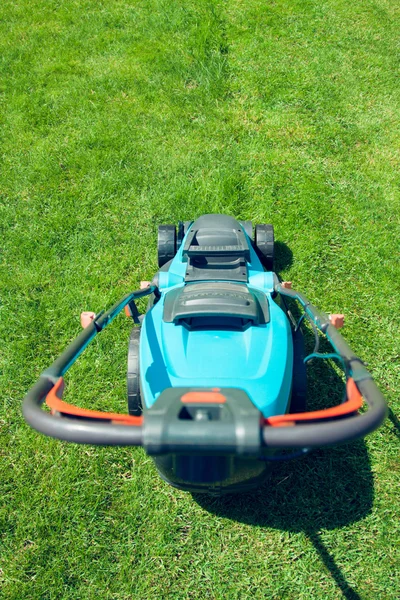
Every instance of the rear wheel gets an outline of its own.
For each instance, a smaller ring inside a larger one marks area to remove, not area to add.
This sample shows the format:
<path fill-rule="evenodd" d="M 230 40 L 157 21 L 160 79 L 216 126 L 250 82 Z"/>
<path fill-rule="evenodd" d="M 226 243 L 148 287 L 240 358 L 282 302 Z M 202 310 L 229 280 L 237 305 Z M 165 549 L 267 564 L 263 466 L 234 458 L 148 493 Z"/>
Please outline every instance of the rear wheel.
<path fill-rule="evenodd" d="M 176 239 L 176 227 L 173 225 L 160 225 L 158 228 L 158 265 L 160 268 L 165 264 L 174 258 L 176 251 L 177 240 Z"/>
<path fill-rule="evenodd" d="M 179 221 L 178 225 L 177 242 L 177 250 L 179 249 L 186 234 L 189 228 L 192 221 Z"/>
<path fill-rule="evenodd" d="M 140 327 L 134 327 L 130 335 L 128 350 L 128 360 L 127 383 L 128 407 L 128 411 L 130 415 L 139 416 L 142 414 L 142 406 L 140 390 L 139 352 L 140 331 Z"/>
<path fill-rule="evenodd" d="M 258 255 L 264 267 L 269 271 L 274 271 L 274 229 L 272 225 L 268 224 L 260 224 L 255 227 L 254 245 Z"/>

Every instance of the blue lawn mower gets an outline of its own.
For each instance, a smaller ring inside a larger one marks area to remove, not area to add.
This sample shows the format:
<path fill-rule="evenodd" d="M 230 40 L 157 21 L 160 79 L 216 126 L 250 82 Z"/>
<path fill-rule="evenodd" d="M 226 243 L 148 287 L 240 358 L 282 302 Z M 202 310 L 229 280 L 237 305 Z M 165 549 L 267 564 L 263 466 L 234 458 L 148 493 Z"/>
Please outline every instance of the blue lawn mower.
<path fill-rule="evenodd" d="M 231 217 L 217 214 L 202 216 L 193 222 L 179 223 L 178 230 L 173 226 L 160 226 L 158 236 L 158 259 L 160 269 L 147 287 L 128 294 L 108 311 L 96 314 L 82 332 L 40 377 L 25 398 L 23 408 L 25 419 L 36 430 L 61 440 L 98 445 L 142 446 L 154 460 L 160 476 L 170 484 L 184 490 L 217 494 L 250 490 L 259 485 L 266 475 L 270 461 L 292 458 L 315 448 L 348 442 L 364 436 L 379 426 L 387 415 L 386 402 L 363 363 L 352 351 L 338 331 L 341 316 L 324 314 L 273 272 L 274 234 L 272 225 L 256 225 L 254 236 L 251 222 L 240 222 Z M 64 374 L 88 345 L 124 308 L 136 324 L 130 336 L 128 355 L 128 414 L 100 412 L 74 406 L 63 401 Z M 311 358 L 337 358 L 343 369 L 347 382 L 343 402 L 335 407 L 307 412 L 306 365 Z M 315 334 L 316 346 L 313 353 L 306 356 L 301 322 L 308 319 Z M 319 332 L 323 333 L 332 346 L 332 353 L 318 353 Z M 146 314 L 140 316 L 134 301 L 149 295 Z M 303 313 L 297 322 L 288 306 L 294 300 Z M 358 413 L 364 399 L 369 409 Z M 52 412 L 40 409 L 45 400 Z"/>

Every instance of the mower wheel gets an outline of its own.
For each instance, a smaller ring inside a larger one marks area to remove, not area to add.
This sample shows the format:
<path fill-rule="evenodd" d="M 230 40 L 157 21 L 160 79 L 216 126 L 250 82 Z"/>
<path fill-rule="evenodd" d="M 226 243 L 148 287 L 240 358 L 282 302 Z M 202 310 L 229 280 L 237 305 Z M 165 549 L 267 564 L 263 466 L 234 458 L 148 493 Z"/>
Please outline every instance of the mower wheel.
<path fill-rule="evenodd" d="M 183 239 L 187 232 L 192 222 L 193 221 L 179 221 L 178 225 L 177 242 L 177 248 L 176 248 L 178 251 L 182 243 Z"/>
<path fill-rule="evenodd" d="M 141 328 L 139 327 L 134 327 L 130 335 L 128 350 L 127 390 L 128 398 L 128 411 L 130 415 L 139 416 L 142 414 L 142 405 L 140 391 L 139 353 L 139 344 Z"/>
<path fill-rule="evenodd" d="M 257 254 L 266 270 L 273 271 L 274 267 L 274 229 L 272 225 L 268 224 L 261 224 L 255 226 L 254 244 Z"/>
<path fill-rule="evenodd" d="M 292 395 L 290 409 L 290 413 L 301 413 L 307 411 L 307 382 L 306 365 L 304 364 L 305 350 L 304 336 L 300 328 L 299 330 L 293 332 L 293 363 L 292 386 Z"/>
<path fill-rule="evenodd" d="M 173 225 L 160 225 L 158 228 L 158 265 L 160 268 L 169 261 L 173 259 L 176 253 L 177 248 L 176 231 L 176 227 Z"/>

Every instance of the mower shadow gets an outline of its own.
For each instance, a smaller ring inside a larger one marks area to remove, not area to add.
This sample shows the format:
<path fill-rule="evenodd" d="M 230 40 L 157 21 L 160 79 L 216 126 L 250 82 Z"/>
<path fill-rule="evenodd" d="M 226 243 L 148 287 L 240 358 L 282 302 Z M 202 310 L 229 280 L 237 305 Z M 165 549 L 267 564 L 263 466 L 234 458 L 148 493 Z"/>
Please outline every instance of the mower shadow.
<path fill-rule="evenodd" d="M 371 510 L 373 502 L 373 479 L 366 447 L 362 440 L 336 449 L 319 450 L 302 459 L 274 466 L 268 481 L 259 489 L 251 494 L 215 498 L 205 495 L 193 495 L 194 500 L 203 508 L 213 514 L 252 526 L 271 528 L 289 532 L 304 532 L 312 543 L 317 553 L 344 596 L 348 600 L 361 600 L 360 596 L 347 582 L 343 574 L 321 539 L 320 530 L 330 530 L 346 526 L 365 518 Z"/>
<path fill-rule="evenodd" d="M 303 532 L 309 538 L 320 558 L 330 572 L 346 600 L 356 600 L 361 598 L 350 586 L 322 541 L 320 535 L 320 530 L 331 530 L 349 525 L 366 517 L 371 511 L 374 493 L 373 480 L 368 453 L 363 439 L 340 447 L 316 450 L 304 458 L 280 463 L 274 463 L 267 481 L 257 491 L 242 495 L 229 495 L 216 498 L 206 495 L 193 495 L 194 500 L 207 511 L 248 525 L 271 528 L 289 532 Z M 343 381 L 332 366 L 325 361 L 312 361 L 308 379 L 309 409 L 325 407 L 339 403 L 342 399 Z M 311 340 L 307 339 L 305 344 L 309 347 Z M 327 398 L 326 402 L 321 402 L 321 398 Z"/>
<path fill-rule="evenodd" d="M 293 532 L 310 532 L 322 529 L 330 530 L 348 525 L 367 516 L 372 508 L 373 498 L 373 479 L 366 447 L 362 440 L 337 448 L 318 450 L 303 458 L 274 465 L 266 482 L 257 490 L 247 494 L 213 497 L 206 494 L 193 494 L 195 501 L 208 511 L 246 524 L 273 528 Z"/>
<path fill-rule="evenodd" d="M 400 439 L 400 422 L 398 418 L 391 408 L 389 406 L 388 411 L 388 417 L 391 422 L 393 426 L 393 432 L 396 437 Z"/>
<path fill-rule="evenodd" d="M 293 254 L 289 247 L 284 243 L 279 241 L 275 241 L 274 243 L 275 257 L 274 255 L 275 271 L 278 273 L 288 268 L 292 265 L 293 261 Z"/>

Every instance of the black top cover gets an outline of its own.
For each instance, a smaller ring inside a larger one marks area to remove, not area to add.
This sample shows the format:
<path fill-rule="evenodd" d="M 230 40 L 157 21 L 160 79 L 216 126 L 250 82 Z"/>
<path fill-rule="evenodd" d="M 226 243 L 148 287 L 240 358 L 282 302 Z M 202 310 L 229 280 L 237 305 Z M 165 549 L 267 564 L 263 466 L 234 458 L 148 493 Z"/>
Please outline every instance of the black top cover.
<path fill-rule="evenodd" d="M 257 325 L 264 324 L 269 321 L 269 312 L 268 303 L 265 294 L 257 290 L 249 290 L 246 285 L 236 283 L 218 282 L 209 282 L 207 283 L 194 283 L 181 288 L 174 289 L 167 293 L 165 299 L 163 320 L 168 322 L 192 324 L 192 319 L 196 319 L 197 324 L 201 325 L 197 320 L 202 319 L 204 324 L 205 317 L 209 321 L 214 318 L 223 320 L 227 317 L 241 321 L 240 325 L 252 324 Z"/>
<path fill-rule="evenodd" d="M 250 260 L 250 249 L 248 240 L 241 224 L 232 217 L 224 215 L 216 215 L 210 214 L 198 218 L 190 227 L 182 252 L 183 260 L 187 262 L 186 281 L 203 281 L 212 279 L 247 282 L 247 264 Z"/>

